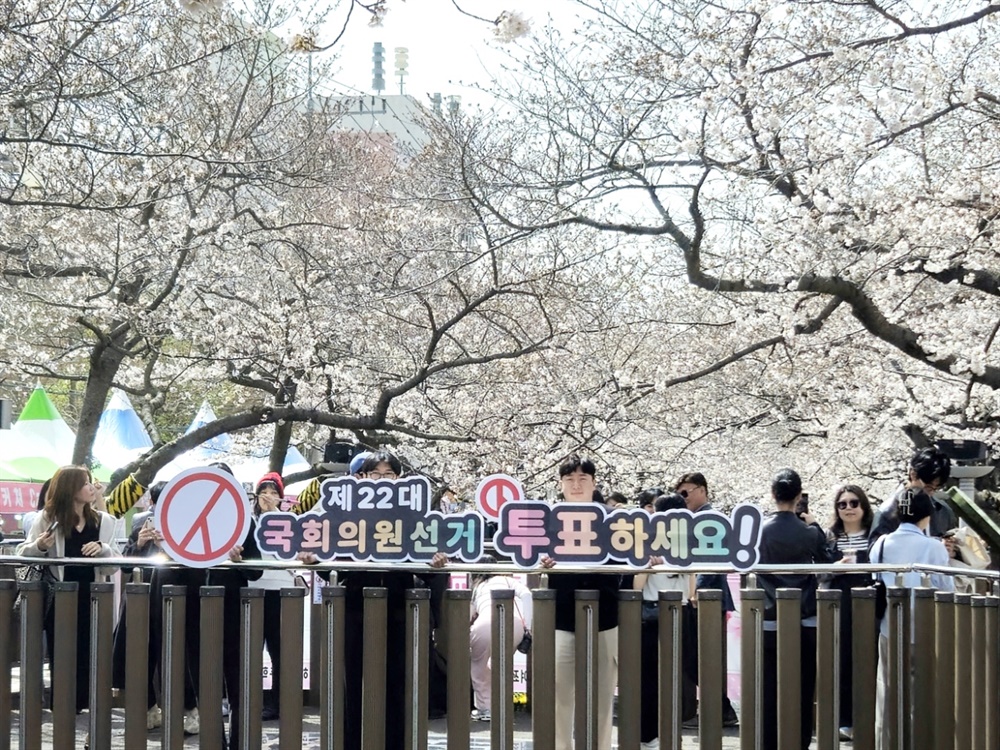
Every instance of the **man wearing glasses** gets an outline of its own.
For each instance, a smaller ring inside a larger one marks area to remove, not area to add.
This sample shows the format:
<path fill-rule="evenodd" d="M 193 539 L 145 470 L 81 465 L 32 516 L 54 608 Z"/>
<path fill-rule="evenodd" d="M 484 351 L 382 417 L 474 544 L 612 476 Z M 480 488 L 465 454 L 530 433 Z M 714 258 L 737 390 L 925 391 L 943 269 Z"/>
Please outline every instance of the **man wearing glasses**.
<path fill-rule="evenodd" d="M 697 590 L 722 590 L 724 617 L 728 618 L 728 613 L 735 611 L 735 606 L 729 587 L 726 574 L 715 574 L 700 574 L 696 576 L 696 593 L 683 608 L 683 651 L 682 662 L 686 678 L 682 714 L 687 717 L 684 722 L 685 728 L 698 728 L 698 718 L 694 713 L 694 686 L 698 684 L 698 625 Z M 675 491 L 684 498 L 687 509 L 694 513 L 711 510 L 707 481 L 701 472 L 693 472 L 682 475 L 675 484 Z M 724 681 L 722 701 L 723 713 L 723 726 L 734 727 L 739 725 L 738 717 L 727 695 Z M 723 664 L 725 664 L 726 631 L 724 626 L 722 644 L 717 644 L 723 655 Z"/>
<path fill-rule="evenodd" d="M 936 448 L 928 447 L 915 452 L 909 461 L 908 481 L 897 489 L 886 503 L 882 505 L 875 515 L 869 537 L 870 546 L 880 537 L 896 530 L 900 524 L 897 505 L 899 499 L 908 488 L 922 489 L 931 497 L 934 506 L 927 535 L 932 537 L 941 538 L 950 530 L 958 527 L 957 517 L 949 505 L 934 497 L 934 493 L 940 489 L 950 478 L 950 458 L 944 453 Z M 945 540 L 950 555 L 953 554 L 953 540 Z"/>

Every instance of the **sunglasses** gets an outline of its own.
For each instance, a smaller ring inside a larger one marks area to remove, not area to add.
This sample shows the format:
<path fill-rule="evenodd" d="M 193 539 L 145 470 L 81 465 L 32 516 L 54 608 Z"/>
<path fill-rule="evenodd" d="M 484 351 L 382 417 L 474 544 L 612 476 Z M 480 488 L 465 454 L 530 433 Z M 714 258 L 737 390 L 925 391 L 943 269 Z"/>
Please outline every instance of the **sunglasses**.
<path fill-rule="evenodd" d="M 843 510 L 849 507 L 855 509 L 861 505 L 861 501 L 857 499 L 852 499 L 845 501 L 838 501 L 836 505 L 839 510 Z"/>

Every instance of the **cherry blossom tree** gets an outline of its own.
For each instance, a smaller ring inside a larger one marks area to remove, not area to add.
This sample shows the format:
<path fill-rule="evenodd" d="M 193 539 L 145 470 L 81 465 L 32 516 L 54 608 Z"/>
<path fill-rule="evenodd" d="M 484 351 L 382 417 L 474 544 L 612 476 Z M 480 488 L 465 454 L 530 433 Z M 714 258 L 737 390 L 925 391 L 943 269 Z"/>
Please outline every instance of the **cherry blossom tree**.
<path fill-rule="evenodd" d="M 547 232 L 574 226 L 630 243 L 647 273 L 645 281 L 663 296 L 647 335 L 690 326 L 696 335 L 663 337 L 671 346 L 601 347 L 612 373 L 629 378 L 604 378 L 602 415 L 641 405 L 642 413 L 623 420 L 638 433 L 619 450 L 644 465 L 653 454 L 679 455 L 669 469 L 739 453 L 719 468 L 736 472 L 754 444 L 769 468 L 792 460 L 823 477 L 895 478 L 908 448 L 904 434 L 923 439 L 960 436 L 996 440 L 1000 361 L 996 346 L 1000 276 L 997 245 L 998 81 L 994 56 L 1000 6 L 978 3 L 721 3 L 692 0 L 622 3 L 582 0 L 578 27 L 552 24 L 512 50 L 509 66 L 496 91 L 504 104 L 469 129 L 463 167 L 466 187 L 482 208 L 514 231 Z M 580 431 L 578 443 L 599 447 L 622 435 L 605 415 L 591 436 Z M 673 433 L 666 452 L 658 435 Z M 753 468 L 758 489 L 767 474 Z M 654 422 L 682 417 L 677 427 Z"/>

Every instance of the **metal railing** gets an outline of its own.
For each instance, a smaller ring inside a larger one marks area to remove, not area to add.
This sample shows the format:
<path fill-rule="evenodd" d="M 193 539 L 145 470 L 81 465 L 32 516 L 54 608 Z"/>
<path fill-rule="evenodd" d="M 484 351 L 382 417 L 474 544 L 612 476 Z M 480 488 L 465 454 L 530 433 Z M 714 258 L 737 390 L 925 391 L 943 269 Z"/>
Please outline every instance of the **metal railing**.
<path fill-rule="evenodd" d="M 1000 746 L 1000 598 L 996 590 L 1000 573 L 921 566 L 758 566 L 753 573 L 803 573 L 908 572 L 957 574 L 981 582 L 982 594 L 889 587 L 885 720 L 889 742 L 881 750 L 991 750 Z M 413 588 L 405 596 L 405 661 L 388 679 L 386 664 L 390 616 L 386 588 L 366 588 L 363 593 L 363 685 L 360 710 L 361 748 L 374 750 L 385 748 L 386 680 L 403 679 L 405 749 L 426 750 L 428 734 L 429 591 Z M 223 632 L 225 589 L 206 585 L 200 591 L 199 747 L 223 748 L 223 664 L 218 658 L 229 639 L 238 638 L 241 657 L 238 710 L 229 720 L 238 724 L 241 750 L 258 750 L 261 745 L 263 591 L 241 588 L 239 632 Z M 111 748 L 113 585 L 101 582 L 90 585 L 91 643 L 77 644 L 77 583 L 51 583 L 55 633 L 53 658 L 62 676 L 52 684 L 52 747 L 75 748 L 76 650 L 89 649 L 89 747 Z M 19 589 L 23 600 L 18 623 L 0 616 L 0 658 L 10 664 L 19 624 L 20 678 L 17 737 L 20 750 L 40 750 L 42 743 L 44 583 L 0 580 L 0 612 L 11 612 Z M 322 750 L 345 747 L 347 596 L 344 588 L 329 585 L 312 613 L 320 650 L 313 655 Z M 556 592 L 540 588 L 533 592 L 530 705 L 533 748 L 544 750 L 555 748 Z M 447 747 L 466 750 L 470 745 L 469 590 L 447 590 L 443 604 L 443 650 L 447 663 Z M 127 629 L 123 747 L 144 749 L 150 740 L 146 728 L 150 584 L 130 583 L 125 586 Z M 704 646 L 722 642 L 725 624 L 721 591 L 698 592 L 700 748 L 721 749 L 724 735 L 721 698 L 726 678 L 723 650 Z M 740 750 L 763 748 L 764 595 L 750 575 L 742 594 Z M 852 590 L 854 748 L 874 749 L 878 649 L 874 589 Z M 816 737 L 819 750 L 838 748 L 841 592 L 820 590 L 817 594 Z M 800 725 L 800 597 L 798 589 L 777 590 L 777 747 L 797 747 Z M 658 605 L 659 735 L 661 747 L 680 750 L 683 620 L 680 592 L 661 592 Z M 176 750 L 183 746 L 183 687 L 186 586 L 163 586 L 161 671 L 164 719 L 161 747 Z M 641 592 L 625 590 L 619 596 L 618 748 L 639 750 Z M 609 750 L 597 747 L 597 592 L 577 591 L 576 600 L 576 700 L 575 750 Z M 502 750 L 514 748 L 513 681 L 513 592 L 500 590 L 493 595 L 491 748 Z M 301 667 L 306 643 L 291 636 L 281 643 L 279 747 L 302 748 L 304 710 Z M 307 611 L 304 588 L 281 590 L 282 633 L 300 634 Z M 13 712 L 10 669 L 0 671 L 0 750 L 10 747 Z M 16 564 L 146 566 L 147 560 L 133 558 L 60 560 L 16 558 Z M 335 563 L 320 568 L 428 572 L 427 565 Z M 560 565 L 544 572 L 637 573 L 622 566 L 587 568 Z M 525 572 L 508 565 L 453 565 L 452 571 L 497 573 Z M 240 564 L 252 568 L 286 568 L 303 566 L 255 561 Z M 727 568 L 709 566 L 669 572 L 720 572 Z"/>

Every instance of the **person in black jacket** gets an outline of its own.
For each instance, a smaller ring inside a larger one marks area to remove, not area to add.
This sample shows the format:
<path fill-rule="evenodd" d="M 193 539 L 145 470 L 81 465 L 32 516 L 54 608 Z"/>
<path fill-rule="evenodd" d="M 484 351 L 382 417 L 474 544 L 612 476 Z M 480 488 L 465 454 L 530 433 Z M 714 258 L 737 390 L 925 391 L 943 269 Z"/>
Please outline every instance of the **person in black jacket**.
<path fill-rule="evenodd" d="M 758 580 L 765 594 L 765 605 L 763 629 L 763 691 L 762 750 L 777 750 L 777 616 L 775 591 L 780 588 L 798 588 L 801 593 L 801 625 L 799 632 L 801 651 L 801 749 L 807 750 L 812 737 L 814 692 L 816 676 L 816 601 L 817 579 L 812 573 L 760 574 Z M 825 535 L 818 525 L 804 521 L 794 513 L 802 492 L 801 477 L 793 469 L 781 469 L 775 477 L 771 489 L 777 512 L 765 521 L 761 530 L 760 563 L 796 565 L 825 564 L 832 562 Z"/>
<path fill-rule="evenodd" d="M 958 526 L 956 514 L 948 504 L 935 498 L 934 494 L 949 480 L 951 468 L 950 459 L 944 452 L 932 447 L 918 450 L 910 459 L 907 479 L 878 510 L 872 523 L 868 541 L 870 550 L 879 537 L 894 532 L 899 526 L 898 501 L 910 487 L 924 490 L 932 498 L 933 508 L 928 535 L 940 539 L 949 531 Z M 950 556 L 954 556 L 954 547 L 952 543 L 946 542 Z"/>
<path fill-rule="evenodd" d="M 387 632 L 386 636 L 384 742 L 384 750 L 402 750 L 405 738 L 405 681 L 401 676 L 407 653 L 406 632 L 407 607 L 405 597 L 407 590 L 423 586 L 432 587 L 435 576 L 448 580 L 443 572 L 422 574 L 419 578 L 409 571 L 385 572 L 359 570 L 355 568 L 338 574 L 338 583 L 345 588 L 345 713 L 344 746 L 347 750 L 358 750 L 362 747 L 363 661 L 365 634 L 364 603 L 364 589 L 370 587 L 387 588 Z M 395 481 L 403 474 L 403 468 L 399 458 L 380 450 L 367 457 L 358 472 L 363 479 Z M 435 569 L 444 568 L 448 558 L 439 551 L 429 565 Z"/>
<path fill-rule="evenodd" d="M 555 750 L 572 750 L 575 707 L 575 596 L 577 590 L 595 590 L 599 592 L 598 615 L 598 734 L 596 747 L 600 750 L 611 750 L 614 691 L 617 683 L 618 623 L 618 591 L 624 585 L 631 588 L 632 578 L 625 583 L 620 575 L 593 573 L 549 574 L 548 587 L 556 591 L 555 612 L 556 689 L 555 706 Z M 560 484 L 563 497 L 567 502 L 603 502 L 595 499 L 596 481 L 596 468 L 592 460 L 572 455 L 559 468 Z M 540 560 L 543 567 L 552 569 L 557 563 L 546 555 Z"/>
<path fill-rule="evenodd" d="M 707 590 L 721 590 L 723 594 L 723 611 L 726 618 L 736 609 L 726 573 L 698 574 L 695 581 L 695 594 L 682 610 L 683 628 L 682 666 L 684 671 L 682 706 L 685 728 L 698 728 L 699 720 L 694 708 L 696 704 L 695 689 L 699 682 L 698 667 L 699 656 L 697 592 Z M 706 477 L 698 471 L 682 475 L 675 485 L 675 490 L 684 500 L 686 508 L 694 513 L 712 510 Z M 722 697 L 723 727 L 735 727 L 740 724 L 724 683 Z M 722 663 L 726 665 L 726 630 L 724 624 L 721 643 L 709 644 L 709 648 L 719 648 L 722 654 Z"/>
<path fill-rule="evenodd" d="M 240 691 L 241 653 L 241 589 L 251 581 L 257 580 L 263 575 L 263 570 L 228 565 L 208 569 L 206 585 L 225 588 L 223 604 L 223 628 L 224 636 L 222 657 L 224 686 L 229 705 L 229 750 L 236 750 L 240 747 L 239 734 L 240 705 L 246 698 Z M 236 563 L 246 560 L 259 560 L 261 556 L 256 540 L 256 520 L 251 516 L 250 528 L 242 544 L 234 547 L 229 553 L 229 560 Z M 211 465 L 232 475 L 232 471 L 227 464 L 219 462 Z M 260 675 L 255 675 L 256 679 L 260 680 Z M 247 498 L 248 507 L 251 501 Z"/>

